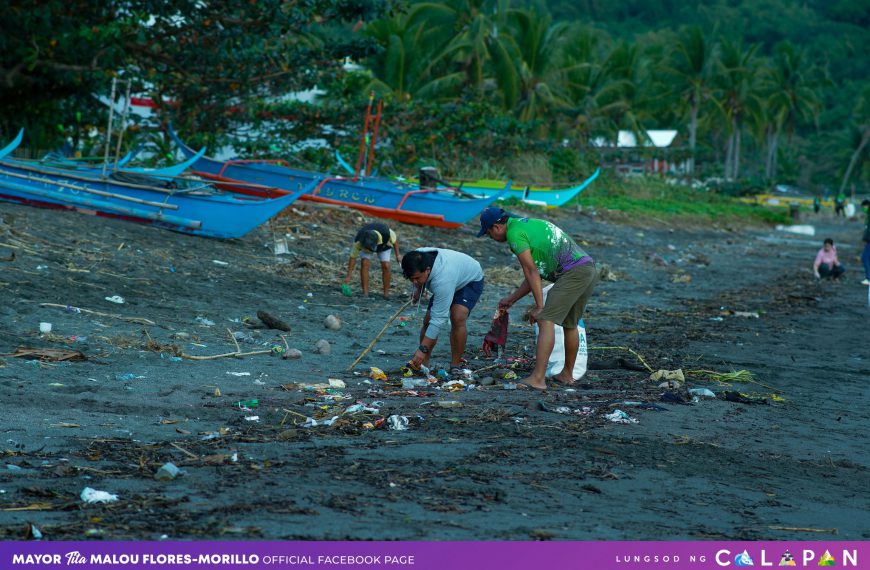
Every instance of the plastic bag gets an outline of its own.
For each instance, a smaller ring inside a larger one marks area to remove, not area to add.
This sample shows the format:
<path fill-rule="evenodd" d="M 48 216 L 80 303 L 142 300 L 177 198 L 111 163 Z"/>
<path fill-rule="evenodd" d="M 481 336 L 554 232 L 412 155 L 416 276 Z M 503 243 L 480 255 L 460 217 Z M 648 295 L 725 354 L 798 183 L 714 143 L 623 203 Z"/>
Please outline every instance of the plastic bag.
<path fill-rule="evenodd" d="M 563 370 L 565 361 L 564 344 L 564 329 L 559 325 L 555 325 L 555 338 L 553 350 L 548 360 L 546 372 L 546 376 L 553 376 L 558 374 Z M 587 339 L 584 320 L 578 320 L 579 344 L 577 356 L 573 370 L 573 379 L 583 378 L 587 371 L 588 350 Z M 543 289 L 543 299 L 546 304 L 547 294 L 553 286 L 552 284 Z M 538 335 L 539 329 L 536 323 L 535 328 L 536 340 Z"/>

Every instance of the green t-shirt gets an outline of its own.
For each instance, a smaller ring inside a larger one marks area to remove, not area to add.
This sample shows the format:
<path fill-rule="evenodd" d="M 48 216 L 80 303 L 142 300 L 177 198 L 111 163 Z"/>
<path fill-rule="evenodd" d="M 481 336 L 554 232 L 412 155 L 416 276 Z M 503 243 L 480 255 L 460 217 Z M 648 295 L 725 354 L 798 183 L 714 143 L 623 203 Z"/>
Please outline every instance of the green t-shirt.
<path fill-rule="evenodd" d="M 571 264 L 584 257 L 588 257 L 586 253 L 571 237 L 549 221 L 526 218 L 508 218 L 507 223 L 507 231 L 506 238 L 512 252 L 517 255 L 527 250 L 531 250 L 531 254 L 535 265 L 543 278 L 554 283 L 564 270 L 565 265 L 571 268 Z"/>

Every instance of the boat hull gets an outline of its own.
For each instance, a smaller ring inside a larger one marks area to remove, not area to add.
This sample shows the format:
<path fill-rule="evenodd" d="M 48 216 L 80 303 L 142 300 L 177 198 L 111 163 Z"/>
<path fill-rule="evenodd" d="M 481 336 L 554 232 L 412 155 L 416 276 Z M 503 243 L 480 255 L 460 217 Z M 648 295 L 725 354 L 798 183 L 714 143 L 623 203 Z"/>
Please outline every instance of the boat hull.
<path fill-rule="evenodd" d="M 312 192 L 301 195 L 301 200 L 318 202 L 353 208 L 377 216 L 415 224 L 449 228 L 455 228 L 465 224 L 502 195 L 505 189 L 485 197 L 459 198 L 452 189 L 423 190 L 398 182 L 381 179 L 368 179 L 356 181 L 342 177 L 320 178 Z M 203 156 L 195 162 L 192 168 L 196 174 L 226 184 L 223 189 L 232 189 L 233 181 L 257 185 L 254 189 L 240 190 L 244 193 L 256 195 L 265 188 L 296 192 L 321 175 L 268 161 L 220 161 Z M 174 133 L 169 132 L 187 158 L 194 154 Z"/>
<path fill-rule="evenodd" d="M 200 190 L 177 191 L 154 186 L 114 182 L 71 173 L 67 174 L 52 170 L 43 170 L 14 163 L 0 162 L 0 199 L 29 205 L 75 211 L 87 214 L 128 220 L 195 235 L 218 238 L 240 238 L 269 219 L 294 202 L 302 194 L 297 192 L 273 199 L 259 199 L 216 193 L 210 185 L 204 184 Z"/>

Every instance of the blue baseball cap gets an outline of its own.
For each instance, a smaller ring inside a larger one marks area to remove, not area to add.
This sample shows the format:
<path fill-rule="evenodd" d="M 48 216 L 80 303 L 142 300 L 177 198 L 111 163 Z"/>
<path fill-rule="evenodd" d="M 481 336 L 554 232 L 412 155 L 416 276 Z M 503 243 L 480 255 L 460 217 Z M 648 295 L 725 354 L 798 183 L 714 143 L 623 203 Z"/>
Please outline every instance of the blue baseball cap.
<path fill-rule="evenodd" d="M 481 213 L 480 218 L 481 229 L 477 235 L 477 237 L 483 237 L 492 226 L 508 214 L 504 209 L 496 207 L 488 207 Z"/>

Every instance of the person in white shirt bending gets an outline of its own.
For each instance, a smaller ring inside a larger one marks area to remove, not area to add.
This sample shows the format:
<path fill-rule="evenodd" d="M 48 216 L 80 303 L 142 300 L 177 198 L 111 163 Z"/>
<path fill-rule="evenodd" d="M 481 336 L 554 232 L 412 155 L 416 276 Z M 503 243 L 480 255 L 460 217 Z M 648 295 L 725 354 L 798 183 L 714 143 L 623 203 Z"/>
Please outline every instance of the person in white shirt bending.
<path fill-rule="evenodd" d="M 451 373 L 462 365 L 467 338 L 467 318 L 481 296 L 484 285 L 484 275 L 480 264 L 468 255 L 453 250 L 437 248 L 419 248 L 405 254 L 401 263 L 404 276 L 416 286 L 415 301 L 426 288 L 432 293 L 420 333 L 418 348 L 409 362 L 415 368 L 428 364 L 431 353 L 437 342 L 440 333 L 449 319 L 451 326 L 449 335 L 451 348 Z"/>

